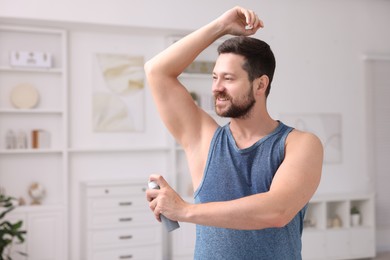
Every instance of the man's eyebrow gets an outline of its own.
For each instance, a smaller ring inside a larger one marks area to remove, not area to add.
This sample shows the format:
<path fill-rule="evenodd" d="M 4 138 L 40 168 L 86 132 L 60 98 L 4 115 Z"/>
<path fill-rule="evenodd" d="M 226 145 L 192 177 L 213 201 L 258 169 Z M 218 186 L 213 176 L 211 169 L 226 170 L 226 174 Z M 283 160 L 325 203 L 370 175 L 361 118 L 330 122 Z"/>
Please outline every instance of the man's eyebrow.
<path fill-rule="evenodd" d="M 215 75 L 230 76 L 235 76 L 235 74 L 234 73 L 226 72 L 217 73 L 213 71 L 213 73 L 211 74 Z"/>

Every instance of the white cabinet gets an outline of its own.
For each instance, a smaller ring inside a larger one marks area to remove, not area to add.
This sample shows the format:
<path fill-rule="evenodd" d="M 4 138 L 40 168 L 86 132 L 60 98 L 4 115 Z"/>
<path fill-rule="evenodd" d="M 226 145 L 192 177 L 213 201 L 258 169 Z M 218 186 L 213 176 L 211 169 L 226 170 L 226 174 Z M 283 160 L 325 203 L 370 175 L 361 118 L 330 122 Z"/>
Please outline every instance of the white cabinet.
<path fill-rule="evenodd" d="M 12 251 L 12 259 L 17 260 L 66 260 L 67 253 L 64 244 L 66 244 L 65 229 L 65 222 L 64 215 L 61 208 L 49 207 L 51 208 L 46 208 L 43 206 L 31 209 L 24 207 L 20 207 L 11 212 L 6 218 L 14 223 L 20 220 L 24 221 L 21 229 L 26 230 L 25 243 L 21 244 L 14 244 Z M 28 255 L 24 256 L 17 252 L 22 252 Z"/>
<path fill-rule="evenodd" d="M 67 259 L 67 209 L 68 187 L 67 164 L 67 76 L 67 35 L 65 31 L 52 29 L 21 27 L 1 25 L 0 30 L 0 178 L 0 185 L 7 195 L 24 199 L 25 205 L 18 208 L 15 212 L 20 213 L 26 223 L 27 231 L 26 240 L 28 259 Z M 37 183 L 43 186 L 46 194 L 39 205 L 31 206 L 32 200 L 27 191 L 32 183 Z M 48 63 L 43 64 L 39 59 L 50 59 L 51 65 L 47 67 Z M 18 63 L 14 63 L 11 59 L 11 54 L 18 59 Z"/>
<path fill-rule="evenodd" d="M 147 186 L 144 179 L 140 180 L 104 181 L 85 182 L 82 188 L 83 199 L 84 203 L 83 207 L 85 228 L 83 232 L 84 236 L 84 259 L 92 260 L 102 259 L 106 260 L 115 259 L 162 259 L 162 226 L 155 219 L 149 208 L 146 200 L 145 191 Z"/>
<path fill-rule="evenodd" d="M 51 210 L 53 209 L 42 212 L 31 212 L 27 214 L 27 248 L 28 260 L 52 260 L 67 259 L 66 257 L 67 249 L 62 245 L 66 244 L 65 229 L 65 216 L 58 210 Z"/>
<path fill-rule="evenodd" d="M 305 219 L 305 225 L 302 238 L 303 250 L 302 248 L 303 259 L 346 259 L 367 258 L 375 256 L 375 234 L 374 211 L 374 196 L 370 194 L 340 194 L 338 195 L 329 195 L 315 196 L 309 203 Z M 350 211 L 355 206 L 360 212 L 360 222 L 356 225 L 352 224 Z"/>

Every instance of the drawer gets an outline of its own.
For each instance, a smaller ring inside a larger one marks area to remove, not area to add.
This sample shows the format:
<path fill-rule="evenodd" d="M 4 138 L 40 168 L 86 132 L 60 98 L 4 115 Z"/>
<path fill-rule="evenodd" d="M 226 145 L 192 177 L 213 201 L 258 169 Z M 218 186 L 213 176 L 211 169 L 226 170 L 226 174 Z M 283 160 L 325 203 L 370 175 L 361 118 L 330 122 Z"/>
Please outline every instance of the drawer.
<path fill-rule="evenodd" d="M 87 187 L 86 189 L 86 193 L 87 197 L 110 197 L 123 195 L 127 195 L 144 196 L 145 198 L 145 192 L 147 188 L 147 183 L 145 184 L 135 184 L 131 185 L 127 184 L 123 185 L 106 185 Z"/>
<path fill-rule="evenodd" d="M 99 230 L 93 231 L 88 231 L 90 244 L 93 250 L 101 248 L 106 248 L 124 246 L 136 246 L 141 245 L 156 244 L 161 243 L 162 236 L 162 232 L 161 225 L 158 226 L 154 225 L 152 226 L 142 227 L 138 227 L 122 229 Z"/>
<path fill-rule="evenodd" d="M 146 201 L 146 196 L 138 197 L 129 197 L 122 196 L 115 198 L 101 198 L 88 199 L 88 207 L 89 213 L 95 213 L 101 211 L 105 211 L 109 210 L 114 211 L 118 211 L 141 210 L 149 210 L 149 204 L 147 200 Z"/>
<path fill-rule="evenodd" d="M 100 250 L 91 252 L 91 260 L 151 260 L 155 260 L 162 259 L 162 250 L 161 245 L 153 245 L 149 246 L 143 246 L 139 247 L 109 250 Z"/>
<path fill-rule="evenodd" d="M 150 211 L 130 212 L 108 213 L 94 214 L 90 214 L 88 220 L 88 227 L 91 228 L 116 228 L 114 227 L 121 228 L 119 227 L 125 228 L 130 226 L 139 225 L 155 225 L 159 223 L 154 217 L 153 211 L 148 210 Z"/>

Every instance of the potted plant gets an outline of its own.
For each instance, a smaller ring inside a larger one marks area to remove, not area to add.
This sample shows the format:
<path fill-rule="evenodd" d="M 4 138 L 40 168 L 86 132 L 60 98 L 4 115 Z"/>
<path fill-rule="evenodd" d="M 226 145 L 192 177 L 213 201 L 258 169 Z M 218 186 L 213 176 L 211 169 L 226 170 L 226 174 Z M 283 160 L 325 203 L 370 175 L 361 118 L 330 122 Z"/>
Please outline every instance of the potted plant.
<path fill-rule="evenodd" d="M 353 206 L 351 209 L 351 222 L 352 226 L 356 226 L 360 225 L 360 217 L 361 219 L 360 211 L 357 206 Z"/>
<path fill-rule="evenodd" d="M 12 223 L 4 219 L 7 213 L 11 212 L 15 208 L 14 203 L 16 199 L 5 195 L 0 193 L 0 260 L 12 260 L 11 256 L 12 248 L 13 243 L 24 243 L 24 236 L 27 232 L 22 230 L 21 229 L 23 222 L 19 221 L 15 223 Z M 27 255 L 22 252 L 17 252 L 22 255 Z"/>

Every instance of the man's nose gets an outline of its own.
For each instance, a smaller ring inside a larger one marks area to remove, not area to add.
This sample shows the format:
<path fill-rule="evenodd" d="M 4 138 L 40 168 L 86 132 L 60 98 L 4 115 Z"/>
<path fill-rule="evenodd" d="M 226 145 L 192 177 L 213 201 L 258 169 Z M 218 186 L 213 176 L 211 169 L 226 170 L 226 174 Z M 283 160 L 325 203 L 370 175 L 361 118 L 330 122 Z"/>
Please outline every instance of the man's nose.
<path fill-rule="evenodd" d="M 213 93 L 219 92 L 223 92 L 224 91 L 224 87 L 221 81 L 222 80 L 216 79 L 213 81 L 212 90 Z"/>

